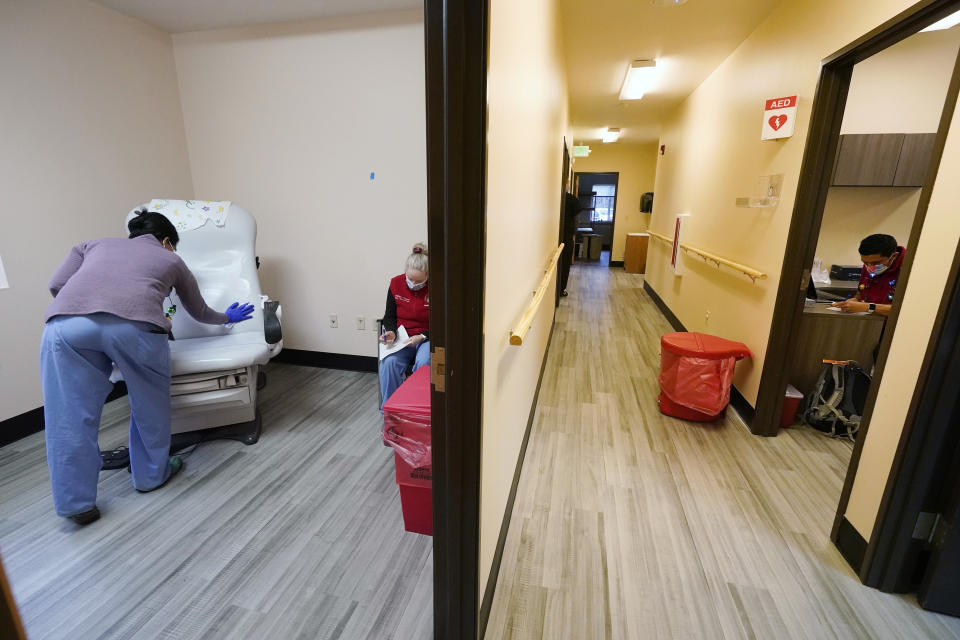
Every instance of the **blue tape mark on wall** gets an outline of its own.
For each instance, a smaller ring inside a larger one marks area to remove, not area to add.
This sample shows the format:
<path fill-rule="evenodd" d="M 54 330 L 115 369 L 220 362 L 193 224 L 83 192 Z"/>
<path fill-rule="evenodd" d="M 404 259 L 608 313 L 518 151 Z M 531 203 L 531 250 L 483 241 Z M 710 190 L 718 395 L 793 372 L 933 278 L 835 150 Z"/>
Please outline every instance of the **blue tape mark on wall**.
<path fill-rule="evenodd" d="M 375 178 L 375 172 L 371 172 L 370 175 L 370 179 L 372 182 Z"/>

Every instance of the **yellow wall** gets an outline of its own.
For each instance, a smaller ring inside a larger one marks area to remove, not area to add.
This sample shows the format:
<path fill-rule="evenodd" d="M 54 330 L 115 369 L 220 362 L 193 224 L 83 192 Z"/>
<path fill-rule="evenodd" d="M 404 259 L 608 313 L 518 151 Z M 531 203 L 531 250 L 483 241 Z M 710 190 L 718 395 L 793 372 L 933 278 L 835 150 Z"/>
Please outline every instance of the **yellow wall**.
<path fill-rule="evenodd" d="M 909 406 L 945 287 L 951 262 L 960 241 L 960 218 L 957 214 L 957 204 L 960 199 L 960 115 L 960 108 L 953 114 L 953 120 L 917 249 L 873 413 L 845 517 L 869 541 Z"/>
<path fill-rule="evenodd" d="M 482 437 L 479 587 L 481 599 L 485 589 L 552 321 L 553 297 L 551 288 L 522 347 L 508 346 L 509 332 L 528 304 L 543 272 L 546 260 L 558 245 L 563 144 L 567 121 L 567 97 L 559 30 L 559 18 L 555 0 L 491 0 L 489 37 L 486 250 L 484 329 L 483 433 Z"/>
<path fill-rule="evenodd" d="M 611 261 L 622 261 L 624 256 L 626 233 L 647 231 L 650 214 L 640 212 L 640 198 L 644 192 L 653 191 L 656 172 L 657 148 L 656 143 L 644 144 L 612 143 L 614 144 L 594 145 L 590 156 L 574 159 L 574 170 L 578 172 L 619 172 L 616 216 Z"/>
<path fill-rule="evenodd" d="M 0 291 L 0 422 L 42 405 L 38 355 L 44 312 L 51 300 L 46 282 L 72 246 L 95 237 L 124 235 L 123 218 L 134 206 L 159 196 L 194 197 L 179 99 L 172 43 L 169 34 L 87 0 L 16 0 L 0 2 L 0 117 L 4 147 L 0 157 L 0 193 L 3 199 L 0 251 L 11 288 Z"/>
<path fill-rule="evenodd" d="M 828 270 L 832 264 L 860 265 L 860 257 L 858 251 L 859 243 L 864 237 L 873 233 L 885 233 L 894 236 L 900 244 L 906 245 L 915 216 L 921 190 L 917 188 L 889 187 L 832 187 L 828 194 L 816 254 Z"/>
<path fill-rule="evenodd" d="M 738 365 L 735 383 L 750 402 L 755 404 L 809 120 L 810 110 L 821 60 L 912 5 L 909 0 L 878 0 L 868 3 L 839 3 L 828 0 L 808 0 L 782 3 L 681 106 L 672 120 L 665 124 L 661 142 L 667 149 L 658 164 L 651 229 L 670 236 L 675 213 L 692 213 L 686 242 L 768 273 L 770 279 L 753 284 L 743 276 L 690 259 L 684 275 L 676 278 L 669 269 L 666 244 L 652 242 L 646 278 L 687 328 L 746 342 L 755 357 Z M 764 99 L 799 94 L 799 111 L 795 135 L 787 140 L 762 142 L 760 136 Z M 775 210 L 754 210 L 735 207 L 735 198 L 753 194 L 759 175 L 784 174 L 783 198 Z"/>

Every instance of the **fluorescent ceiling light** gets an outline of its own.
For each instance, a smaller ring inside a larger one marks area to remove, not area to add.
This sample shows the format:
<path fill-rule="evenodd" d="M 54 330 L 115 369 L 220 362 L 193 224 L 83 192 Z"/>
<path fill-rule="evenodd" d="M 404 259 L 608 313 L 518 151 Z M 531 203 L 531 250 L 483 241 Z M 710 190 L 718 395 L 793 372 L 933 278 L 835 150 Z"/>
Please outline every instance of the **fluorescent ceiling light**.
<path fill-rule="evenodd" d="M 928 32 L 940 30 L 945 30 L 953 27 L 960 23 L 960 10 L 921 30 L 921 32 Z"/>
<path fill-rule="evenodd" d="M 651 0 L 651 4 L 655 6 L 665 7 L 670 6 L 678 6 L 686 3 L 688 0 Z"/>
<path fill-rule="evenodd" d="M 601 138 L 603 143 L 612 143 L 617 141 L 621 134 L 621 130 L 618 128 L 608 128 L 602 134 Z"/>
<path fill-rule="evenodd" d="M 628 67 L 626 75 L 623 82 L 620 94 L 620 100 L 638 100 L 643 98 L 644 94 L 652 88 L 656 79 L 656 60 L 635 60 Z"/>

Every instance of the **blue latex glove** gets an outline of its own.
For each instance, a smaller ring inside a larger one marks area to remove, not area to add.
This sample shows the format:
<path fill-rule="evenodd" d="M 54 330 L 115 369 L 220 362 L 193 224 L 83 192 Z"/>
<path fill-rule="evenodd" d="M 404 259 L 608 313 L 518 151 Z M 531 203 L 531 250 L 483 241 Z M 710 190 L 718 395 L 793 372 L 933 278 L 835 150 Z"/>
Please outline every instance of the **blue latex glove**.
<path fill-rule="evenodd" d="M 224 313 L 228 316 L 228 320 L 226 324 L 232 324 L 251 319 L 254 308 L 252 304 L 246 303 L 241 306 L 239 302 L 233 302 Z"/>

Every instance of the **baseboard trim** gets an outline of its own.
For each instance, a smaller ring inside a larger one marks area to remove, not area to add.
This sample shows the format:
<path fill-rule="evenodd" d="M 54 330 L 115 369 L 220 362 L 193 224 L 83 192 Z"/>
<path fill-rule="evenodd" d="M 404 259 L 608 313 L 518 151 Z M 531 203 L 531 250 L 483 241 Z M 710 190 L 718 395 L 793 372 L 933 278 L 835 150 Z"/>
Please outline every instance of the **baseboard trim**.
<path fill-rule="evenodd" d="M 44 430 L 44 414 L 42 406 L 0 422 L 0 447 L 8 445 L 28 436 Z M 114 384 L 114 388 L 107 397 L 105 403 L 127 395 L 127 388 L 125 382 L 121 381 Z"/>
<path fill-rule="evenodd" d="M 0 446 L 5 446 L 23 438 L 43 430 L 44 428 L 44 421 L 43 406 L 37 408 L 5 420 L 0 423 Z"/>
<path fill-rule="evenodd" d="M 501 526 L 493 560 L 487 582 L 479 613 L 478 625 L 479 629 L 479 638 L 484 638 L 491 610 L 500 568 L 519 483 L 538 403 L 540 391 L 552 341 L 555 325 L 555 314 L 544 353 L 536 389 L 534 394 L 516 467 Z"/>
<path fill-rule="evenodd" d="M 645 279 L 643 287 L 645 291 L 674 329 L 676 331 L 688 331 L 677 317 L 667 306 L 663 300 L 649 284 Z M 730 403 L 742 418 L 748 426 L 752 423 L 755 417 L 755 409 L 736 387 L 732 386 L 731 391 Z"/>
<path fill-rule="evenodd" d="M 860 574 L 868 544 L 862 536 L 844 516 L 840 520 L 836 535 L 833 541 L 843 557 L 858 575 Z"/>
<path fill-rule="evenodd" d="M 374 356 L 364 356 L 283 348 L 273 361 L 277 362 L 312 367 L 367 372 L 377 372 L 378 358 Z"/>
<path fill-rule="evenodd" d="M 622 268 L 626 265 L 624 261 L 612 261 L 612 259 L 609 263 L 609 267 L 612 268 Z"/>
<path fill-rule="evenodd" d="M 685 332 L 687 330 L 682 323 L 677 317 L 669 308 L 662 299 L 645 279 L 643 285 L 644 290 L 650 297 L 654 303 L 668 321 L 675 331 Z"/>
<path fill-rule="evenodd" d="M 753 423 L 756 413 L 755 409 L 736 387 L 737 386 L 731 386 L 731 404 L 748 426 Z"/>

